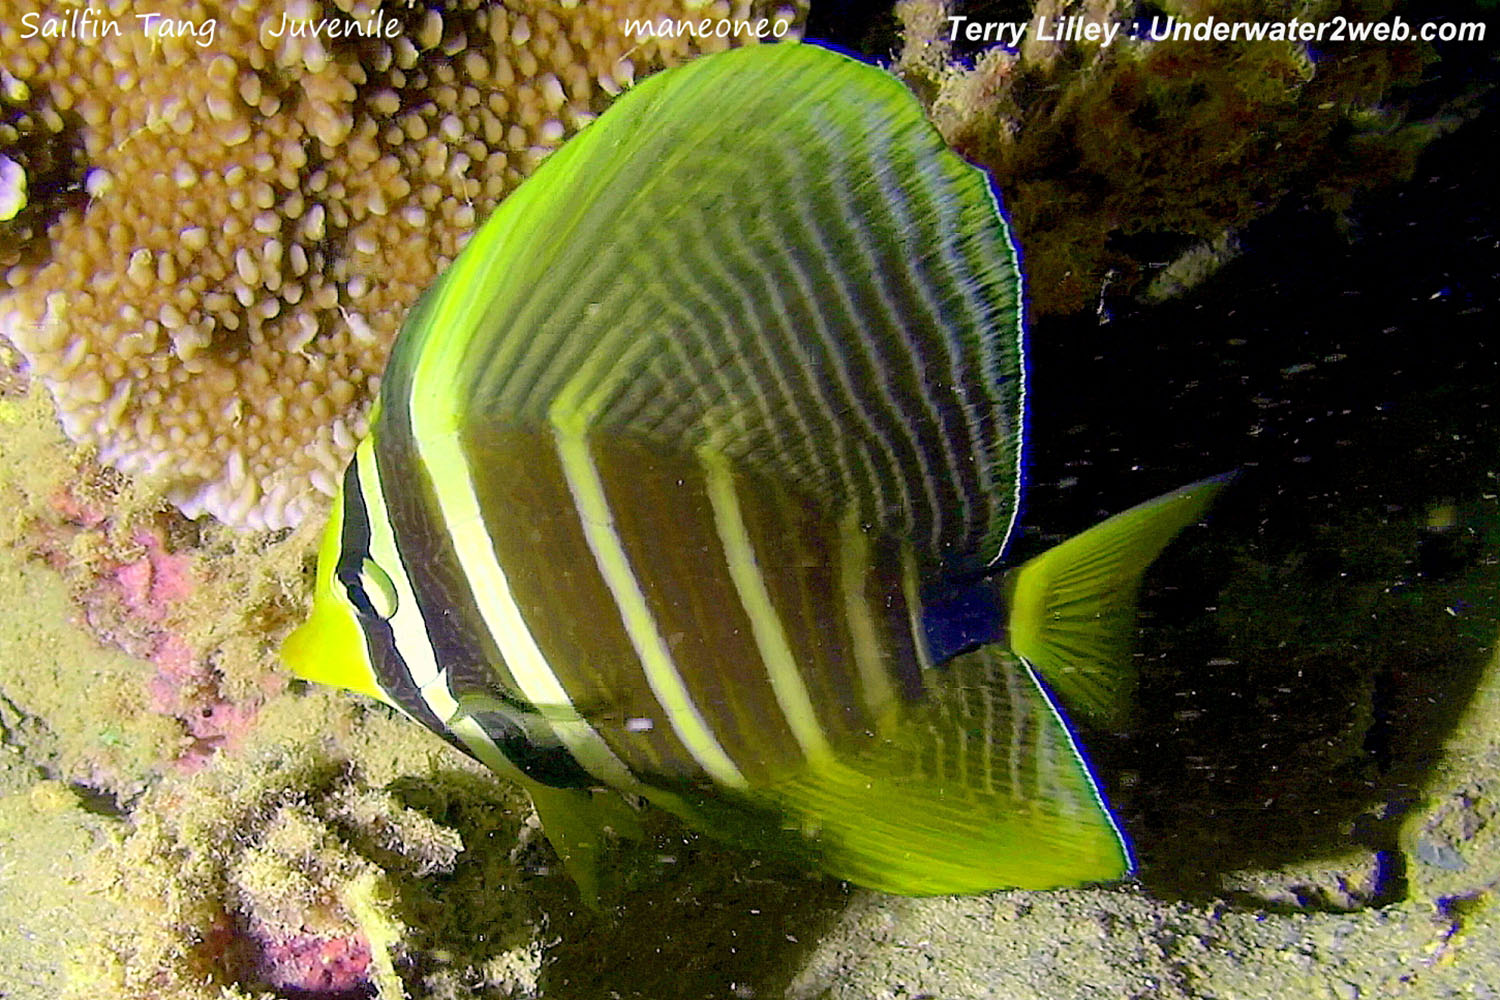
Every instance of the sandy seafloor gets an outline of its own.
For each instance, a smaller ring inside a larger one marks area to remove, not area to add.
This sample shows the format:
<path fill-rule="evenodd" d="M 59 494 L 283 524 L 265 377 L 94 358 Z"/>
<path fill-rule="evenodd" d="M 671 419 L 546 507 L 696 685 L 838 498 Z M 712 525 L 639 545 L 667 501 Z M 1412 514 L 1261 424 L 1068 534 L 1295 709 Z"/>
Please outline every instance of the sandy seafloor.
<path fill-rule="evenodd" d="M 854 890 L 655 824 L 645 842 L 620 846 L 603 914 L 585 912 L 529 820 L 524 800 L 415 727 L 355 698 L 286 682 L 273 648 L 300 612 L 315 525 L 291 535 L 238 536 L 158 511 L 148 489 L 99 473 L 56 432 L 46 400 L 9 382 L 0 411 L 0 996 L 17 1000 L 244 995 L 721 998 L 1427 998 L 1500 996 L 1500 679 L 1500 431 L 1495 313 L 1500 271 L 1496 194 L 1481 153 L 1493 114 L 1431 148 L 1412 183 L 1359 204 L 1344 225 L 1289 207 L 1245 235 L 1243 257 L 1183 300 L 1154 308 L 1111 302 L 1107 316 L 1039 324 L 1033 332 L 1033 443 L 1026 546 L 1081 529 L 1106 512 L 1200 476 L 1236 466 L 1244 472 L 1210 526 L 1193 532 L 1154 570 L 1143 616 L 1141 717 L 1128 733 L 1083 735 L 1141 861 L 1138 882 L 1072 891 L 910 901 Z M 191 651 L 191 668 L 170 657 L 178 642 Z"/>

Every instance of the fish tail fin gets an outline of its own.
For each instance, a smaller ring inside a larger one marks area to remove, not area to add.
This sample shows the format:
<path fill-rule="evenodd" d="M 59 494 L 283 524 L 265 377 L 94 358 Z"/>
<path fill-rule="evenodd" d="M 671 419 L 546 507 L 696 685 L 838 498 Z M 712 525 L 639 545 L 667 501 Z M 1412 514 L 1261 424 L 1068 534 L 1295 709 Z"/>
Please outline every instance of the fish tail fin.
<path fill-rule="evenodd" d="M 1119 725 L 1129 712 L 1137 676 L 1130 656 L 1138 594 L 1145 571 L 1181 529 L 1199 521 L 1232 474 L 1199 481 L 1126 510 L 1026 562 L 1015 571 L 1009 593 L 1007 632 L 1009 647 L 1032 666 L 1070 712 L 1094 725 Z"/>
<path fill-rule="evenodd" d="M 1133 868 L 1129 852 L 1070 733 L 1049 696 L 1025 663 L 994 643 L 957 655 L 930 679 L 921 701 L 906 707 L 902 726 L 857 748 L 814 763 L 764 791 L 789 826 L 799 827 L 823 871 L 867 887 L 904 895 L 964 894 L 1008 888 L 1045 889 L 1121 879 Z"/>
<path fill-rule="evenodd" d="M 641 827 L 639 818 L 616 793 L 575 788 L 556 788 L 528 781 L 527 788 L 545 835 L 578 889 L 583 902 L 590 910 L 599 911 L 602 876 L 601 860 L 607 828 L 621 836 L 639 838 Z"/>

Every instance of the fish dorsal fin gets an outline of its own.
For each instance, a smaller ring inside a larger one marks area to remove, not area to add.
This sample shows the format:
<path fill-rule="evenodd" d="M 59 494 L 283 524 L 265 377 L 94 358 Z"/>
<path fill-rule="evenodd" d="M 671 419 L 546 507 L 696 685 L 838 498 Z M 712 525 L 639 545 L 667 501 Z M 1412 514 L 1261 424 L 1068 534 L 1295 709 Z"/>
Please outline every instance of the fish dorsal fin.
<path fill-rule="evenodd" d="M 1019 270 L 1009 234 L 985 175 L 947 149 L 911 94 L 887 72 L 810 44 L 778 44 L 728 51 L 648 78 L 557 152 L 498 209 L 407 321 L 382 390 L 382 434 L 411 434 L 418 442 L 484 421 L 623 432 L 692 452 L 706 448 L 799 490 L 834 512 L 851 508 L 877 532 L 911 540 L 924 566 L 985 564 L 1000 555 L 1016 510 L 1024 394 Z"/>
<path fill-rule="evenodd" d="M 803 774 L 766 792 L 788 822 L 800 825 L 816 847 L 820 867 L 869 888 L 907 895 L 961 894 L 1008 888 L 1045 889 L 1122 878 L 1132 869 L 1128 850 L 1064 721 L 1025 663 L 993 644 L 958 656 L 933 676 L 929 693 L 896 731 L 863 750 L 809 767 Z"/>

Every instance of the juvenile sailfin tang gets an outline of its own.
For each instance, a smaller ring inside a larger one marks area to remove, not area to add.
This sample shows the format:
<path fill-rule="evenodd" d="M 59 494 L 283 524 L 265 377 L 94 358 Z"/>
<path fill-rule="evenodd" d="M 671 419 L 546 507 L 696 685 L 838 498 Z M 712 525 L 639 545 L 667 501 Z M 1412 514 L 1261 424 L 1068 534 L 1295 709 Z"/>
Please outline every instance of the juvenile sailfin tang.
<path fill-rule="evenodd" d="M 1202 508 L 1170 499 L 1028 566 L 1017 579 L 1016 653 L 999 646 L 1007 620 L 989 573 L 1003 552 L 1018 508 L 1025 386 L 1019 267 L 988 178 L 948 150 L 914 98 L 887 72 L 809 44 L 731 50 L 652 77 L 630 91 L 511 194 L 409 315 L 392 353 L 369 432 L 344 477 L 320 558 L 314 613 L 283 650 L 298 673 L 375 694 L 529 790 L 562 858 L 590 900 L 607 788 L 647 800 L 720 837 L 783 848 L 863 885 L 916 894 L 1062 885 L 1121 877 L 1130 856 L 1051 693 L 1087 712 L 1113 712 L 1129 685 L 1110 676 L 1130 616 L 1097 596 L 1100 585 L 1127 586 L 1168 536 Z M 923 599 L 977 579 L 992 598 L 993 630 L 946 629 Z M 1088 638 L 1075 656 L 1076 608 Z"/>
<path fill-rule="evenodd" d="M 769 789 L 767 794 L 815 835 L 820 865 L 831 873 L 869 887 L 910 896 L 983 892 L 999 887 L 1046 889 L 1123 878 L 1132 868 L 1130 855 L 1060 714 L 1025 663 L 995 644 L 956 657 L 933 679 L 930 694 L 891 736 Z"/>

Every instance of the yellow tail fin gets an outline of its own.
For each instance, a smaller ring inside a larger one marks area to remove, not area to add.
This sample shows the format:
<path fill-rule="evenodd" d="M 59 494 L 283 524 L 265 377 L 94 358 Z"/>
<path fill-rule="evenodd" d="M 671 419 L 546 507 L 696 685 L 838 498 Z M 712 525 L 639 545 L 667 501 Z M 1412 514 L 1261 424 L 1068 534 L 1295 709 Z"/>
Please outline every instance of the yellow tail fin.
<path fill-rule="evenodd" d="M 1200 518 L 1230 477 L 1222 476 L 1194 483 L 1123 512 L 1023 564 L 1014 574 L 1008 619 L 1008 646 L 1035 669 L 1073 716 L 1096 726 L 1118 726 L 1128 714 L 1137 677 L 1130 657 L 1138 592 L 1144 572 L 1177 533 Z"/>

